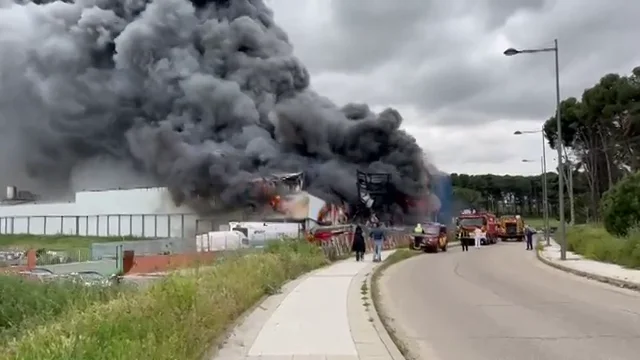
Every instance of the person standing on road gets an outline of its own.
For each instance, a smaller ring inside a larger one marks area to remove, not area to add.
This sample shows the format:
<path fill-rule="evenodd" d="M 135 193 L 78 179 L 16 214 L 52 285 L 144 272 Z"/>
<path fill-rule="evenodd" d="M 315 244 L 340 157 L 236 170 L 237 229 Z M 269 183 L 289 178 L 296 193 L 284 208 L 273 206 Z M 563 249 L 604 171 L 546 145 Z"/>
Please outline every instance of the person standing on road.
<path fill-rule="evenodd" d="M 463 237 L 460 238 L 460 242 L 462 249 L 462 251 L 469 251 L 469 240 L 467 238 Z"/>
<path fill-rule="evenodd" d="M 421 245 L 424 238 L 421 234 L 425 234 L 425 232 L 420 223 L 418 223 L 414 229 L 414 248 L 419 249 Z"/>
<path fill-rule="evenodd" d="M 476 228 L 474 232 L 475 248 L 481 248 L 481 242 L 483 234 L 482 230 L 480 228 Z"/>
<path fill-rule="evenodd" d="M 528 224 L 525 228 L 525 234 L 527 246 L 526 250 L 533 250 L 533 239 L 532 239 L 535 232 Z"/>
<path fill-rule="evenodd" d="M 382 255 L 381 255 L 384 242 L 385 238 L 385 233 L 380 227 L 380 223 L 376 222 L 373 229 L 370 232 L 370 236 L 374 242 L 374 256 L 373 261 L 378 262 L 382 261 Z"/>
<path fill-rule="evenodd" d="M 363 233 L 362 227 L 359 225 L 357 225 L 355 231 L 353 239 L 352 247 L 352 251 L 355 252 L 356 257 L 356 261 L 364 261 L 364 255 L 366 250 L 366 246 L 365 239 Z"/>

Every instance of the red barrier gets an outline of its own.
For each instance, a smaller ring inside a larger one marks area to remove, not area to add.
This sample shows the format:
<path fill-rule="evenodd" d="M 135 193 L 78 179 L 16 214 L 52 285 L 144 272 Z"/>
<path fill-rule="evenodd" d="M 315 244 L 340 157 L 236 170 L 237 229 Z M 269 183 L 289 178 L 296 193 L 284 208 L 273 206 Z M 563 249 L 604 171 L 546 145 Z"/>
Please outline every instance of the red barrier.
<path fill-rule="evenodd" d="M 138 273 L 161 272 L 196 265 L 199 263 L 212 263 L 215 257 L 215 252 L 209 252 L 207 253 L 181 254 L 171 255 L 137 256 L 133 254 L 128 254 L 125 269 L 125 273 Z M 308 240 L 318 245 L 328 254 L 331 252 L 339 256 L 347 255 L 351 253 L 353 237 L 353 232 L 347 231 L 339 231 L 337 232 L 327 231 L 316 232 L 313 237 Z M 383 245 L 383 250 L 390 250 L 409 241 L 411 237 L 404 234 L 389 234 Z M 366 252 L 370 253 L 374 251 L 374 242 L 370 239 L 366 239 Z"/>
<path fill-rule="evenodd" d="M 127 274 L 140 274 L 158 272 L 162 272 L 200 265 L 207 265 L 213 263 L 217 254 L 214 252 L 204 252 L 200 253 L 186 254 L 162 255 L 136 256 L 134 255 L 132 259 L 133 262 Z"/>

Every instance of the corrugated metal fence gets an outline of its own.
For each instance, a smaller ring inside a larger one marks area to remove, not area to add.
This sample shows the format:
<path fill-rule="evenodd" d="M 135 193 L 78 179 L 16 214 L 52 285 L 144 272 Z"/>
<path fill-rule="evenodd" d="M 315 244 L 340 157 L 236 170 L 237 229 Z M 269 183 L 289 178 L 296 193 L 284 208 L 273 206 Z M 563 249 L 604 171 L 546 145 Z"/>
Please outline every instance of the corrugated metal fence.
<path fill-rule="evenodd" d="M 113 258 L 117 256 L 119 247 L 122 246 L 121 251 L 125 251 L 132 250 L 137 256 L 154 255 L 167 255 L 191 253 L 196 253 L 196 243 L 195 239 L 166 238 L 168 239 L 144 240 L 101 243 L 95 243 L 91 245 L 91 256 L 93 260 L 97 260 Z"/>

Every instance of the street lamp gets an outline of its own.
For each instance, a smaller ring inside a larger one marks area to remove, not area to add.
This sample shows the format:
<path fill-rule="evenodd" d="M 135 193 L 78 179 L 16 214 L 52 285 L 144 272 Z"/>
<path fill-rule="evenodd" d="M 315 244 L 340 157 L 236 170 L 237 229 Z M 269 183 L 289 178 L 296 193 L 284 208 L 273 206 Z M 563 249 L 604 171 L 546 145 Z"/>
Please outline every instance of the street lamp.
<path fill-rule="evenodd" d="M 557 141 L 558 163 L 558 168 L 561 172 L 563 168 L 564 170 L 562 157 L 563 153 L 562 134 L 561 122 L 560 105 L 559 69 L 558 48 L 558 40 L 555 38 L 553 47 L 548 48 L 530 49 L 518 50 L 514 48 L 510 48 L 504 51 L 504 56 L 512 56 L 520 54 L 528 54 L 548 52 L 554 52 L 555 58 L 555 76 L 556 98 Z M 566 253 L 567 249 L 564 213 L 564 184 L 563 177 L 559 175 L 559 189 L 558 193 L 559 201 L 559 214 L 560 220 L 559 229 L 561 252 L 561 260 L 566 260 Z"/>
<path fill-rule="evenodd" d="M 514 132 L 514 135 L 535 134 L 540 133 L 542 137 L 542 177 L 543 203 L 543 213 L 545 233 L 545 238 L 547 246 L 550 246 L 549 229 L 548 202 L 547 178 L 546 159 L 546 145 L 545 141 L 544 130 L 518 131 L 520 130 Z M 528 161 L 523 161 L 524 162 L 530 162 Z"/>
<path fill-rule="evenodd" d="M 547 174 L 546 163 L 546 150 L 544 132 L 541 130 L 537 131 L 518 131 L 514 132 L 514 135 L 532 134 L 539 132 L 542 134 L 542 149 L 541 168 L 542 176 L 543 206 L 543 208 L 544 238 L 545 236 L 546 246 L 550 246 L 549 221 L 548 206 Z M 532 162 L 534 161 L 522 160 L 524 162 Z"/>

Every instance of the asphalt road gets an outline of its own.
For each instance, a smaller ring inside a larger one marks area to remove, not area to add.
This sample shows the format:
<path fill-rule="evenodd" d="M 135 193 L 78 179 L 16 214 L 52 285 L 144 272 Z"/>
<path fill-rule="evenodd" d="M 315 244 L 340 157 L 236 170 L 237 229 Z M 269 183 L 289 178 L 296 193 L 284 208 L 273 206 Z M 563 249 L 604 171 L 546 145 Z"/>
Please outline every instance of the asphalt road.
<path fill-rule="evenodd" d="M 461 252 L 459 248 L 451 248 L 448 253 L 426 254 L 402 262 L 389 268 L 382 276 L 380 284 L 382 304 L 393 326 L 416 358 L 432 360 L 527 360 L 595 360 L 640 359 L 640 293 L 617 288 L 571 275 L 549 267 L 538 261 L 532 251 L 525 251 L 525 243 L 500 243 L 479 249 L 471 248 L 469 252 Z"/>

